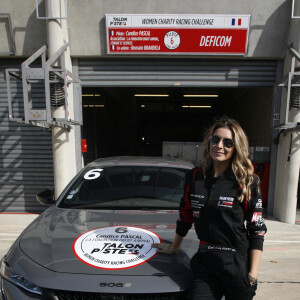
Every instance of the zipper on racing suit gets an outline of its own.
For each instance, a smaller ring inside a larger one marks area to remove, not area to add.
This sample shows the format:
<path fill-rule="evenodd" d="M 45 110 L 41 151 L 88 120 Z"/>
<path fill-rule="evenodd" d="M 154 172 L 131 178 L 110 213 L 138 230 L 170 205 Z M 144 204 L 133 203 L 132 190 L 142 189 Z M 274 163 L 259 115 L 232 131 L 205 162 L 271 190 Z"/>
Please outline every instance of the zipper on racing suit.
<path fill-rule="evenodd" d="M 212 203 L 211 199 L 212 201 L 212 196 L 214 192 L 214 188 L 217 180 L 215 179 L 211 186 L 209 188 L 208 205 L 208 209 L 209 217 L 208 215 L 209 221 L 209 227 L 210 235 L 210 239 L 209 243 L 210 242 L 214 239 L 212 238 L 213 236 L 213 227 L 211 215 L 212 215 L 211 210 L 212 204 L 210 203 Z"/>

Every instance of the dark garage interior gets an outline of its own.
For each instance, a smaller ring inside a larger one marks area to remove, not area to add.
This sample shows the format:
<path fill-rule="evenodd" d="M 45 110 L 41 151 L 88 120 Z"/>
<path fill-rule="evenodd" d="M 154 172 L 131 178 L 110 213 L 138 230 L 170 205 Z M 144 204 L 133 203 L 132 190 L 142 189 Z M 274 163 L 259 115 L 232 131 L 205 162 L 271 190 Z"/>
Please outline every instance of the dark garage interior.
<path fill-rule="evenodd" d="M 250 146 L 270 146 L 271 141 L 272 113 L 272 88 L 186 88 L 176 87 L 168 88 L 114 87 L 92 88 L 84 87 L 82 91 L 83 111 L 83 118 L 82 137 L 87 143 L 87 152 L 83 154 L 85 164 L 98 158 L 121 155 L 139 155 L 162 156 L 162 141 L 193 142 L 201 142 L 206 130 L 214 119 L 220 116 L 225 115 L 232 117 L 239 121 L 244 128 L 249 138 Z"/>

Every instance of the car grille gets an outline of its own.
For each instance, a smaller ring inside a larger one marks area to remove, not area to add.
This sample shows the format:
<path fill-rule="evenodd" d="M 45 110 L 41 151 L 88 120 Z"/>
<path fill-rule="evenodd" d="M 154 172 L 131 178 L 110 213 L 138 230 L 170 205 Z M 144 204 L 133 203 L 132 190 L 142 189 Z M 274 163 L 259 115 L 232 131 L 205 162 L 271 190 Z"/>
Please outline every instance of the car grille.
<path fill-rule="evenodd" d="M 124 295 L 118 294 L 102 294 L 96 293 L 76 292 L 72 291 L 54 290 L 46 289 L 47 299 L 52 300 L 183 300 L 188 298 L 185 292 L 175 293 L 171 293 L 149 294 L 128 294 Z"/>

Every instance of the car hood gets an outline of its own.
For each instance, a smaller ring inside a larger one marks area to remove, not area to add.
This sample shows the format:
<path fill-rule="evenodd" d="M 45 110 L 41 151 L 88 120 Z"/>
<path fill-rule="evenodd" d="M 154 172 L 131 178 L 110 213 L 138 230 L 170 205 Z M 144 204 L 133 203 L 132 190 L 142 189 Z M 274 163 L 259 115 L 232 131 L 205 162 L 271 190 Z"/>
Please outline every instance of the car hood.
<path fill-rule="evenodd" d="M 152 232 L 164 242 L 172 242 L 174 237 L 176 221 L 178 217 L 178 211 L 154 211 L 114 210 L 93 210 L 63 209 L 55 207 L 51 207 L 44 212 L 32 223 L 28 227 L 23 233 L 20 239 L 19 244 L 21 251 L 32 260 L 41 266 L 55 272 L 78 274 L 84 274 L 97 275 L 101 274 L 112 275 L 156 276 L 170 276 L 188 271 L 190 258 L 196 252 L 199 243 L 194 230 L 190 230 L 189 235 L 185 238 L 180 251 L 175 255 L 157 254 L 137 265 L 118 269 L 100 268 L 93 263 L 88 263 L 79 257 L 74 246 L 78 239 L 90 232 L 108 227 L 129 226 Z"/>

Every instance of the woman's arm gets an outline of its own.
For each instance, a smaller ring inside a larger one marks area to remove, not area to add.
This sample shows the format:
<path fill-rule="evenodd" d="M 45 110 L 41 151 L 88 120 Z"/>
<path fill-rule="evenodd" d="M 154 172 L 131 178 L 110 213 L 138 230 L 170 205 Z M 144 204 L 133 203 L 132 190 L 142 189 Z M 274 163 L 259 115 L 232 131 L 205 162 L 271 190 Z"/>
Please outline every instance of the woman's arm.
<path fill-rule="evenodd" d="M 264 236 L 267 230 L 263 217 L 263 213 L 262 200 L 258 178 L 254 175 L 254 180 L 251 187 L 251 199 L 247 204 L 246 214 L 247 228 L 249 236 L 250 259 L 249 280 L 251 285 L 255 285 L 255 282 L 258 276 L 258 271 L 261 259 L 262 253 L 263 248 Z"/>
<path fill-rule="evenodd" d="M 181 244 L 184 238 L 185 237 L 183 237 L 176 233 L 174 239 L 173 243 L 173 247 L 172 247 L 174 252 L 177 253 L 179 250 Z"/>
<path fill-rule="evenodd" d="M 254 250 L 250 250 L 250 268 L 249 272 L 250 276 L 257 280 L 258 277 L 258 271 L 261 259 L 262 252 L 261 250 L 253 249 Z"/>
<path fill-rule="evenodd" d="M 254 180 L 251 186 L 251 198 L 247 202 L 245 201 L 244 209 L 245 211 L 246 227 L 248 232 L 249 248 L 250 252 L 253 250 L 258 250 L 263 251 L 264 236 L 267 232 L 267 228 L 263 216 L 263 212 L 262 199 L 259 184 L 259 179 L 254 175 Z M 255 254 L 254 260 L 257 261 L 257 254 Z M 261 253 L 259 257 L 260 260 Z"/>

